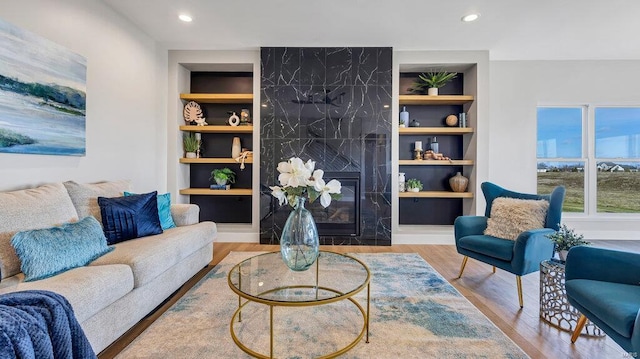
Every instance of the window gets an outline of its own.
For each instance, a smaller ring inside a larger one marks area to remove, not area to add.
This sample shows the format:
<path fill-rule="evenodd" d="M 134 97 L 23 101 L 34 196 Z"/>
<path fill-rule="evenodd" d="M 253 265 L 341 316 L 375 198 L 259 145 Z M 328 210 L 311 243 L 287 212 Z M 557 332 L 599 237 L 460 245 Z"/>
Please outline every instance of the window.
<path fill-rule="evenodd" d="M 638 170 L 640 166 L 640 108 L 598 107 L 595 111 L 595 156 L 597 179 L 597 213 L 640 213 L 640 174 Z"/>
<path fill-rule="evenodd" d="M 593 214 L 598 213 L 640 213 L 640 107 L 539 107 L 537 129 L 538 193 L 549 193 L 556 185 L 564 185 L 567 190 L 563 211 Z"/>
<path fill-rule="evenodd" d="M 537 173 L 538 184 L 537 189 L 539 193 L 550 193 L 557 185 L 564 185 L 567 190 L 563 207 L 563 212 L 585 212 L 585 168 L 586 160 L 583 155 L 583 121 L 585 109 L 581 107 L 562 108 L 558 107 L 540 107 L 537 114 L 537 156 L 538 160 Z"/>

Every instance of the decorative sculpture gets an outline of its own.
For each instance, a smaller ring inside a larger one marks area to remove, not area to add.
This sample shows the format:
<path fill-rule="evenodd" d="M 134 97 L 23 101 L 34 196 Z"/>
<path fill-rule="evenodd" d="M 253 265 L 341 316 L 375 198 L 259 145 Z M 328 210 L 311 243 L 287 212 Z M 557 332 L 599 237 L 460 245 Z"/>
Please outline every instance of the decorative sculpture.
<path fill-rule="evenodd" d="M 189 101 L 184 107 L 183 111 L 183 115 L 184 119 L 187 124 L 191 124 L 195 123 L 196 125 L 201 126 L 207 125 L 203 116 L 202 110 L 199 104 L 194 101 Z"/>

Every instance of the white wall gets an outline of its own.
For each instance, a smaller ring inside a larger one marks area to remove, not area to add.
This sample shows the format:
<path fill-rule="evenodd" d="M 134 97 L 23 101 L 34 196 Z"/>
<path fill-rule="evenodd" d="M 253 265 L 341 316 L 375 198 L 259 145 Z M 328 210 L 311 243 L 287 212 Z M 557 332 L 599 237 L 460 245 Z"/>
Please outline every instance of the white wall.
<path fill-rule="evenodd" d="M 58 181 L 73 180 L 80 182 L 90 182 L 104 180 L 131 179 L 135 191 L 166 190 L 166 137 L 165 116 L 161 118 L 161 92 L 167 86 L 158 86 L 159 63 L 165 62 L 166 54 L 156 53 L 156 42 L 99 0 L 21 0 L 17 1 L 2 1 L 0 8 L 0 18 L 21 28 L 35 33 L 61 45 L 87 58 L 86 157 L 78 157 L 17 154 L 0 154 L 0 190 L 9 190 Z M 162 72 L 162 84 L 166 82 L 166 72 Z"/>
<path fill-rule="evenodd" d="M 489 146 L 488 179 L 505 187 L 520 191 L 536 193 L 536 109 L 537 105 L 615 105 L 640 106 L 640 61 L 491 61 L 490 66 L 490 114 L 491 130 L 489 138 Z M 568 226 L 573 227 L 590 239 L 640 239 L 640 216 L 622 216 L 610 215 L 590 218 L 584 215 L 564 214 L 562 219 Z"/>

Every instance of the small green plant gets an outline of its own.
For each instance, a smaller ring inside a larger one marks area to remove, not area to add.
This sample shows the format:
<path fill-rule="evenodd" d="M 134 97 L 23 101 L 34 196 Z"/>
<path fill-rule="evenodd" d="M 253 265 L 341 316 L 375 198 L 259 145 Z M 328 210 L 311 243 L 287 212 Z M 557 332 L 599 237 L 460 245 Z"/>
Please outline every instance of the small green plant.
<path fill-rule="evenodd" d="M 229 183 L 235 183 L 235 180 L 236 176 L 235 172 L 228 168 L 224 168 L 220 169 L 214 169 L 211 173 L 211 175 L 210 180 L 215 180 L 216 184 L 223 185 Z"/>
<path fill-rule="evenodd" d="M 581 234 L 576 234 L 574 230 L 569 228 L 563 224 L 558 231 L 552 234 L 545 236 L 550 239 L 555 245 L 556 251 L 560 251 L 567 250 L 575 246 L 582 245 L 588 245 L 591 243 L 584 240 L 584 236 Z"/>
<path fill-rule="evenodd" d="M 457 77 L 457 72 L 435 71 L 431 71 L 429 72 L 423 73 L 418 76 L 418 80 L 414 82 L 413 86 L 410 90 L 414 92 L 424 92 L 425 89 L 432 88 L 440 88 L 444 86 L 453 79 Z"/>
<path fill-rule="evenodd" d="M 183 136 L 183 144 L 185 152 L 196 152 L 198 149 L 199 142 L 196 138 L 195 134 L 193 133 L 185 133 Z"/>
<path fill-rule="evenodd" d="M 423 185 L 420 180 L 413 178 L 412 179 L 408 179 L 406 182 L 406 186 L 408 190 L 416 189 L 419 191 L 423 189 Z"/>

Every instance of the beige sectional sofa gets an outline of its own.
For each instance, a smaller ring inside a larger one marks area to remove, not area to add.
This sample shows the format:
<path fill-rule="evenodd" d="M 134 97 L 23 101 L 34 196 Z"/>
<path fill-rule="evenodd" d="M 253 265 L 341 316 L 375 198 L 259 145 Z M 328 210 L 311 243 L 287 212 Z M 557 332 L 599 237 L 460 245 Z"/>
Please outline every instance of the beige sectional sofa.
<path fill-rule="evenodd" d="M 72 182 L 50 184 L 31 189 L 0 193 L 0 267 L 1 271 L 0 293 L 34 289 L 53 291 L 66 297 L 70 303 L 95 352 L 99 353 L 149 313 L 212 260 L 213 241 L 216 236 L 216 225 L 212 222 L 198 222 L 199 209 L 196 205 L 182 204 L 171 204 L 171 214 L 177 227 L 165 230 L 162 234 L 130 240 L 113 245 L 115 249 L 86 266 L 75 268 L 45 279 L 26 282 L 20 270 L 20 262 L 10 242 L 13 235 L 18 231 L 51 227 L 83 218 L 87 214 L 99 217 L 99 210 L 96 200 L 97 196 L 114 197 L 129 189 L 127 181 L 83 185 Z"/>

